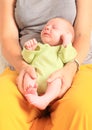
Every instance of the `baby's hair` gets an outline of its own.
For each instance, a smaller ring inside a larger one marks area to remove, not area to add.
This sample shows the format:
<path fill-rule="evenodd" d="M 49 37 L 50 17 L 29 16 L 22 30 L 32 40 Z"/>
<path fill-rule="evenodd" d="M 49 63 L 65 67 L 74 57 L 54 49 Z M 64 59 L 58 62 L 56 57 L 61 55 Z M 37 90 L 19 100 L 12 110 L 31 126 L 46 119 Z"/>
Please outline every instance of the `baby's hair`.
<path fill-rule="evenodd" d="M 55 17 L 52 19 L 62 19 L 60 20 L 65 21 L 63 22 L 68 24 L 64 24 L 66 25 L 63 27 L 67 28 L 67 33 L 71 33 L 72 37 L 72 41 L 73 43 L 74 37 L 75 35 L 73 26 L 69 21 L 64 18 L 60 17 Z"/>
<path fill-rule="evenodd" d="M 71 33 L 72 35 L 72 41 L 73 43 L 75 32 L 74 34 L 74 30 L 73 25 L 67 20 L 62 18 L 60 19 L 67 23 L 66 25 L 67 31 L 67 33 Z"/>

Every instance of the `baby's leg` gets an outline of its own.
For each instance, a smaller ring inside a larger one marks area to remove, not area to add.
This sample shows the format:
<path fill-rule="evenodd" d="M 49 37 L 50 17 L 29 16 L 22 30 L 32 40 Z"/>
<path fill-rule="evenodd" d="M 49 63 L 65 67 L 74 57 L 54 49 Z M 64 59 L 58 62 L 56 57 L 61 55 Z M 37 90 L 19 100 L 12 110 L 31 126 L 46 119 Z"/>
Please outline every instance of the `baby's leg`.
<path fill-rule="evenodd" d="M 47 85 L 49 86 L 48 87 L 45 94 L 41 96 L 29 94 L 26 95 L 27 100 L 32 104 L 38 108 L 42 110 L 46 108 L 50 102 L 51 102 L 55 99 L 59 97 L 61 95 L 59 95 L 61 91 L 61 87 L 62 83 L 61 84 L 61 79 L 57 78 L 59 79 L 57 79 L 51 83 Z"/>
<path fill-rule="evenodd" d="M 27 72 L 24 77 L 24 84 L 23 85 L 25 94 L 30 94 L 37 95 L 37 90 L 36 79 L 32 79 Z"/>
<path fill-rule="evenodd" d="M 29 50 L 35 50 L 36 46 L 37 48 L 37 43 L 36 39 L 30 39 L 32 40 L 27 40 L 29 41 L 25 42 L 24 47 Z"/>

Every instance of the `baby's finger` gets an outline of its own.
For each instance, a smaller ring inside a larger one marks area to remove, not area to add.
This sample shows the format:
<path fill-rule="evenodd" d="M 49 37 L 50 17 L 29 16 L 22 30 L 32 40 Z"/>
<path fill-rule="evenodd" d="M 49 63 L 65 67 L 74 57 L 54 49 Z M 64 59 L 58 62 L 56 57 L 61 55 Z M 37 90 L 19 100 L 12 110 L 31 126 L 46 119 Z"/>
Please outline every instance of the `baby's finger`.
<path fill-rule="evenodd" d="M 34 38 L 33 40 L 34 44 L 37 44 L 37 40 Z"/>

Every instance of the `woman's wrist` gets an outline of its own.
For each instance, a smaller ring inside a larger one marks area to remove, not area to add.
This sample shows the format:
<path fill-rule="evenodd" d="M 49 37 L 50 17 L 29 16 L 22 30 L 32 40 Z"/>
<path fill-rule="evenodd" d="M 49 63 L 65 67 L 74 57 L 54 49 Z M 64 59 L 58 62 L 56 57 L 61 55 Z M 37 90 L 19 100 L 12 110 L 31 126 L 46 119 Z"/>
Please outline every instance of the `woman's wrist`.
<path fill-rule="evenodd" d="M 66 66 L 68 66 L 71 70 L 72 71 L 73 69 L 73 73 L 75 70 L 75 74 L 79 69 L 80 65 L 77 59 L 73 59 L 73 60 L 67 63 Z"/>
<path fill-rule="evenodd" d="M 75 71 L 78 71 L 80 67 L 80 64 L 78 60 L 76 59 L 75 59 L 72 61 L 76 64 L 77 70 Z"/>
<path fill-rule="evenodd" d="M 22 72 L 20 71 L 26 68 L 27 68 L 27 63 L 23 60 L 21 58 L 21 61 L 20 59 L 18 63 L 16 63 L 15 69 L 18 73 Z"/>

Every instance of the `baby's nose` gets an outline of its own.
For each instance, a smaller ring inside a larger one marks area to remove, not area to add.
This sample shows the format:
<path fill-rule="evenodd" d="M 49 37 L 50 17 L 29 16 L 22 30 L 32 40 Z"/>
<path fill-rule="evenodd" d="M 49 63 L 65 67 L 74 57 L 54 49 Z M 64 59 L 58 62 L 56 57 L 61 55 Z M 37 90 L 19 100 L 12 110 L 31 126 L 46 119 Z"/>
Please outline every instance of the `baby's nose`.
<path fill-rule="evenodd" d="M 49 25 L 45 27 L 45 30 L 50 30 L 51 27 Z"/>

